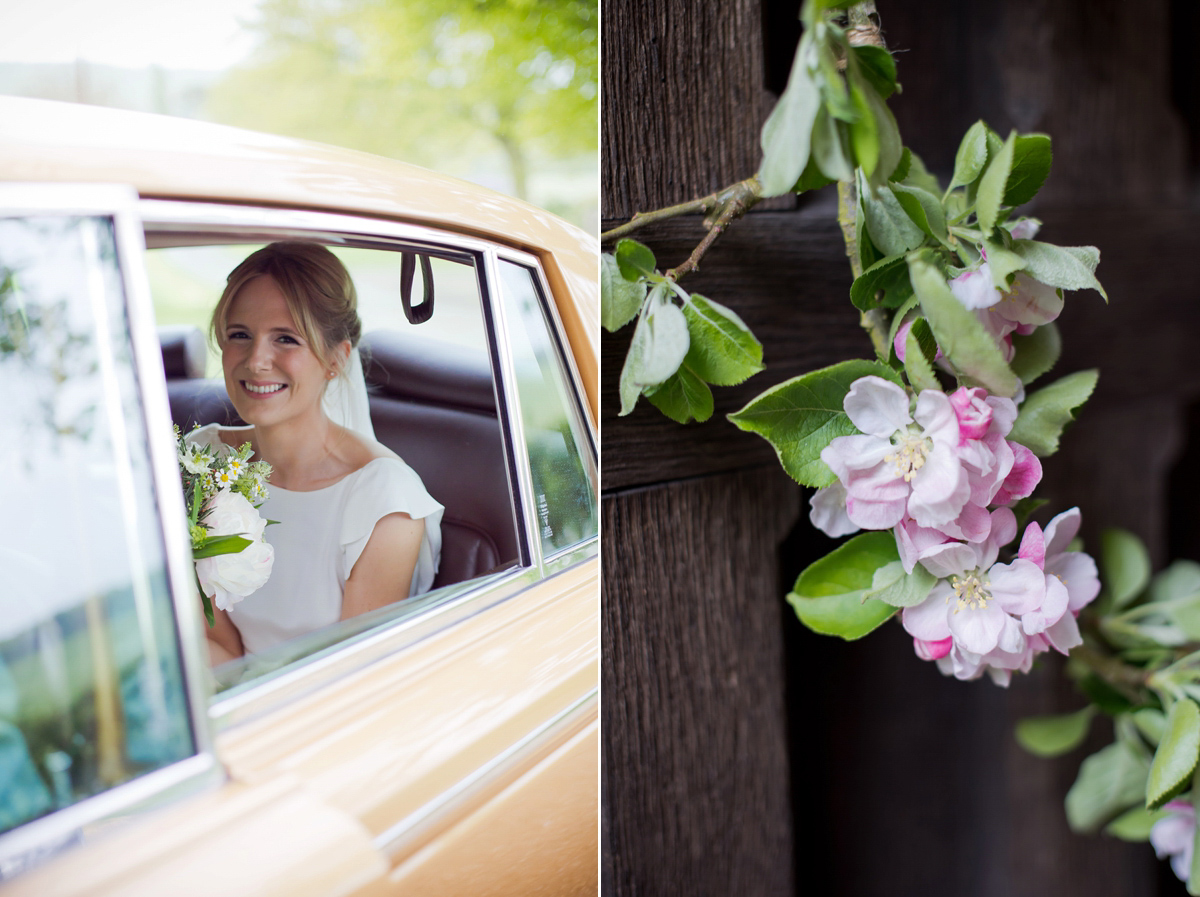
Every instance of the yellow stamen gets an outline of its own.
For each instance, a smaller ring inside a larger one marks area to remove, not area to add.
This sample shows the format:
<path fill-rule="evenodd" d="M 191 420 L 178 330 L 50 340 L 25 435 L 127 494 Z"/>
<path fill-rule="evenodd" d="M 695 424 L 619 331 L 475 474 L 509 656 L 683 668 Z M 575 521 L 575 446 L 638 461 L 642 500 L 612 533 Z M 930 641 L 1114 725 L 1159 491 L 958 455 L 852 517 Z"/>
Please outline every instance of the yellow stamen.
<path fill-rule="evenodd" d="M 967 607 L 975 609 L 983 609 L 987 607 L 987 603 L 992 597 L 988 591 L 989 582 L 985 579 L 981 578 L 977 570 L 962 576 L 951 576 L 950 583 L 954 590 L 954 596 L 957 603 L 955 614 Z M 951 597 L 947 596 L 947 604 Z"/>

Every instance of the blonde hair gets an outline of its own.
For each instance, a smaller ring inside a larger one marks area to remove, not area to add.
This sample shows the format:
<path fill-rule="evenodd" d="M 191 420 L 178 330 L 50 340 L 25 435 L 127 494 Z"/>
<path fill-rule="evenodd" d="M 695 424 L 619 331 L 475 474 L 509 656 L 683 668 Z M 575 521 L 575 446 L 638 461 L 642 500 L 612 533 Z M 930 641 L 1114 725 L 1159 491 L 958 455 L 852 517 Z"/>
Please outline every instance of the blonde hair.
<path fill-rule="evenodd" d="M 357 311 L 356 291 L 348 271 L 339 259 L 327 248 L 315 243 L 295 241 L 280 241 L 268 245 L 248 256 L 228 275 L 227 283 L 210 321 L 210 337 L 218 348 L 224 350 L 229 309 L 240 288 L 257 276 L 269 275 L 282 292 L 294 323 L 322 365 L 332 367 L 330 356 L 334 348 L 346 340 L 350 341 L 352 349 L 358 345 L 362 327 Z"/>

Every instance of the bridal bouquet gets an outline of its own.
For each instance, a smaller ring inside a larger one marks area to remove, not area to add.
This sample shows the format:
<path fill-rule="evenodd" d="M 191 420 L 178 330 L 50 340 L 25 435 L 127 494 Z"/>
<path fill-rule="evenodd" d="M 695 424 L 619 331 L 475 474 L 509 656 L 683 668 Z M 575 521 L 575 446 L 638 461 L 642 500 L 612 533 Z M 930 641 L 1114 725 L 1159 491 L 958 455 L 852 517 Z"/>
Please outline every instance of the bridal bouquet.
<path fill-rule="evenodd" d="M 226 457 L 218 457 L 211 447 L 187 442 L 175 427 L 177 450 L 195 566 L 195 572 L 208 625 L 214 625 L 213 600 L 219 609 L 226 610 L 264 585 L 270 576 L 274 558 L 273 547 L 262 538 L 268 522 L 256 510 L 268 496 L 265 483 L 271 472 L 271 466 L 265 461 L 248 461 L 253 449 L 248 442 Z"/>

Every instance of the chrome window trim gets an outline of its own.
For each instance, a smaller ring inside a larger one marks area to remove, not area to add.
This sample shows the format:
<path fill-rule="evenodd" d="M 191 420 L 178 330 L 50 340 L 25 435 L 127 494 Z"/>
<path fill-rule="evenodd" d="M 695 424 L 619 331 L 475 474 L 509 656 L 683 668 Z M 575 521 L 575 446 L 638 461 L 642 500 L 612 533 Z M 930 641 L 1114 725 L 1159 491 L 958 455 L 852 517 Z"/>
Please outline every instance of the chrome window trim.
<path fill-rule="evenodd" d="M 280 668 L 279 675 L 269 675 L 225 697 L 215 696 L 208 713 L 219 731 L 263 715 L 486 610 L 598 555 L 598 535 L 555 553 L 551 566 L 546 564 L 537 535 L 531 471 L 502 303 L 497 294 L 499 257 L 535 270 L 544 309 L 550 306 L 550 328 L 561 361 L 568 358 L 567 381 L 574 395 L 573 410 L 593 443 L 586 464 L 598 502 L 594 432 L 588 415 L 581 413 L 581 379 L 569 353 L 564 353 L 561 325 L 538 257 L 493 241 L 427 226 L 348 214 L 229 204 L 204 200 L 141 199 L 138 206 L 146 232 L 196 232 L 242 236 L 258 227 L 266 239 L 282 236 L 313 237 L 366 248 L 437 247 L 456 258 L 475 262 L 481 293 L 480 297 L 495 373 L 496 405 L 510 473 L 510 486 L 525 517 L 515 521 L 523 565 L 484 580 L 446 586 L 447 597 L 426 610 L 392 620 Z"/>
<path fill-rule="evenodd" d="M 374 837 L 372 841 L 375 848 L 387 857 L 394 867 L 417 851 L 428 837 L 436 832 L 439 822 L 453 817 L 454 812 L 508 772 L 519 767 L 523 758 L 562 737 L 565 729 L 567 735 L 563 743 L 586 730 L 588 723 L 596 718 L 599 702 L 599 687 L 591 689 L 558 713 L 541 724 L 433 799 Z"/>
<path fill-rule="evenodd" d="M 144 410 L 147 450 L 155 505 L 163 511 L 157 518 L 175 620 L 176 640 L 196 755 L 139 776 L 24 824 L 0 836 L 0 880 L 25 868 L 24 857 L 36 862 L 88 835 L 85 827 L 133 809 L 177 788 L 207 787 L 225 777 L 216 759 L 208 719 L 207 660 L 202 655 L 200 617 L 190 600 L 192 584 L 182 492 L 173 485 L 178 479 L 167 392 L 161 376 L 161 351 L 153 325 L 154 317 L 141 254 L 144 248 L 137 193 L 127 185 L 101 184 L 0 184 L 0 213 L 5 217 L 42 215 L 107 217 L 112 219 L 130 340 L 133 372 Z"/>

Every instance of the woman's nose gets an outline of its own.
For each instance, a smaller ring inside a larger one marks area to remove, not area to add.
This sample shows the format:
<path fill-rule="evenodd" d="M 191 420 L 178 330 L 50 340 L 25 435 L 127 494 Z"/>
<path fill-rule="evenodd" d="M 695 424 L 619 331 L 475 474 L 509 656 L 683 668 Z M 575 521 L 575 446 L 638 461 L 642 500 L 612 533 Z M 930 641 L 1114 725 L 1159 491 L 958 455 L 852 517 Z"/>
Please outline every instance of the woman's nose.
<path fill-rule="evenodd" d="M 272 366 L 273 362 L 269 342 L 265 341 L 255 341 L 251 349 L 251 353 L 247 361 L 247 366 L 254 371 L 268 371 Z"/>

